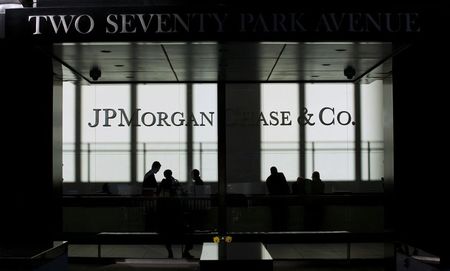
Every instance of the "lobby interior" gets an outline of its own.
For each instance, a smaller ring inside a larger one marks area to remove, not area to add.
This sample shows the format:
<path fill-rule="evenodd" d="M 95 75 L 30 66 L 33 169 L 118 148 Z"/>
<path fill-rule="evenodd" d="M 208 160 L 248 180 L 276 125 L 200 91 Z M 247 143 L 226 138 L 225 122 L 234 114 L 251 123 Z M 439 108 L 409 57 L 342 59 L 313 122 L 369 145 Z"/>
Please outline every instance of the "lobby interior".
<path fill-rule="evenodd" d="M 9 102 L 1 109 L 4 116 L 12 116 L 11 132 L 6 133 L 6 170 L 15 178 L 5 181 L 8 194 L 3 205 L 8 222 L 2 236 L 2 266 L 8 270 L 55 270 L 208 270 L 213 267 L 203 246 L 218 237 L 217 260 L 233 256 L 231 247 L 241 244 L 263 244 L 258 260 L 266 251 L 271 259 L 268 270 L 445 270 L 449 259 L 446 250 L 447 229 L 443 211 L 445 204 L 444 185 L 439 168 L 445 168 L 445 162 L 434 154 L 436 150 L 444 152 L 445 136 L 442 132 L 446 106 L 441 83 L 447 69 L 437 67 L 446 48 L 438 41 L 444 30 L 438 6 L 417 5 L 408 8 L 396 7 L 401 12 L 419 11 L 423 30 L 417 35 L 343 34 L 338 37 L 326 32 L 298 38 L 277 36 L 274 40 L 263 40 L 268 36 L 260 22 L 261 33 L 242 35 L 179 37 L 119 40 L 64 38 L 56 36 L 30 42 L 5 38 L 0 41 L 5 99 Z M 177 196 L 189 221 L 189 238 L 193 242 L 192 259 L 182 258 L 183 242 L 176 240 L 173 245 L 174 259 L 167 259 L 167 251 L 159 235 L 158 197 L 143 194 L 143 180 L 153 161 L 160 161 L 162 166 L 155 179 L 161 183 L 165 169 L 171 169 L 181 186 Z M 79 11 L 91 6 L 99 14 L 108 7 L 93 2 L 56 1 L 44 0 L 35 9 Z M 144 1 L 132 4 L 117 0 L 108 5 L 135 11 L 145 2 L 145 7 L 158 6 L 184 14 L 191 9 L 178 1 Z M 273 165 L 286 176 L 289 193 L 273 194 L 266 183 Z M 295 192 L 294 187 L 298 177 L 309 179 L 315 170 L 320 172 L 324 189 L 316 194 L 308 184 L 303 192 Z M 207 7 L 254 12 L 261 9 L 229 3 L 209 3 Z M 35 262 L 34 253 L 53 247 L 63 256 Z M 191 175 L 192 169 L 199 169 L 204 183 L 201 187 L 195 185 Z M 330 5 L 327 9 L 339 12 L 370 8 Z M 261 262 L 254 259 L 238 262 L 238 266 L 249 269 Z M 124 28 L 132 25 L 130 17 L 122 16 Z M 312 14 L 320 8 L 312 4 L 307 7 Z M 14 253 L 26 255 L 18 263 Z M 377 11 L 391 10 L 383 3 Z M 287 3 L 281 10 L 295 10 Z"/>

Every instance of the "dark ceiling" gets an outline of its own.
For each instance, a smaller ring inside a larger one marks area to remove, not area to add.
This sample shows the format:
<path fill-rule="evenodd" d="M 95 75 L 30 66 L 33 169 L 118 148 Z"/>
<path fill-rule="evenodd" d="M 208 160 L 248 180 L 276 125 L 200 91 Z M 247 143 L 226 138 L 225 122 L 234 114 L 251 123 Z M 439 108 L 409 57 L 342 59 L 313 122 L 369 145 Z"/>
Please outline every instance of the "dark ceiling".
<path fill-rule="evenodd" d="M 81 77 L 87 82 L 93 83 L 154 82 L 215 82 L 221 80 L 231 82 L 346 82 L 361 79 L 363 83 L 368 83 L 374 80 L 390 76 L 391 70 L 390 59 L 394 52 L 391 43 L 351 42 L 274 43 L 239 42 L 225 43 L 208 42 L 194 43 L 89 43 L 55 44 L 53 53 L 56 60 L 63 64 L 62 74 L 57 74 L 65 81 L 76 80 Z M 95 82 L 89 74 L 93 67 L 98 67 L 101 72 L 101 77 Z M 344 74 L 344 69 L 349 66 L 353 67 L 356 73 L 354 77 L 349 80 Z"/>

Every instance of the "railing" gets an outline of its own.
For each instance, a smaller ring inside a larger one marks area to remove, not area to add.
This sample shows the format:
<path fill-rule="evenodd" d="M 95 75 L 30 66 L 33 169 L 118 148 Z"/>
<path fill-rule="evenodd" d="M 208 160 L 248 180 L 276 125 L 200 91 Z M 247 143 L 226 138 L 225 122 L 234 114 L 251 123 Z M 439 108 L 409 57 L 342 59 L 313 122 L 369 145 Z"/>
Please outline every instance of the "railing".
<path fill-rule="evenodd" d="M 283 208 L 286 212 L 279 213 L 276 217 L 287 229 L 298 230 L 309 228 L 341 230 L 349 230 L 357 232 L 383 230 L 383 221 L 384 197 L 382 193 L 371 194 L 335 195 L 331 194 L 295 196 L 243 195 L 230 194 L 226 197 L 228 226 L 230 231 L 256 231 L 275 230 L 272 206 L 276 203 L 275 210 L 279 210 L 281 199 Z M 64 232 L 71 232 L 131 231 L 138 232 L 145 230 L 153 231 L 157 229 L 158 221 L 157 205 L 158 197 L 134 196 L 64 196 L 62 202 L 64 217 Z M 218 198 L 215 194 L 208 196 L 182 196 L 176 199 L 189 219 L 193 230 L 214 230 L 218 228 Z M 84 217 L 83 221 L 78 219 L 80 214 Z M 322 219 L 318 219 L 315 215 L 320 215 Z"/>
<path fill-rule="evenodd" d="M 359 193 L 346 195 L 337 194 L 305 195 L 262 195 L 228 194 L 226 199 L 227 201 L 227 207 L 241 207 L 270 206 L 275 201 L 283 200 L 283 204 L 287 206 L 310 205 L 310 204 L 321 205 L 364 206 L 369 206 L 384 205 L 385 198 L 382 193 Z M 157 201 L 162 198 L 155 196 L 144 196 L 140 195 L 118 196 L 92 195 L 65 195 L 63 198 L 63 206 L 70 207 L 77 206 L 81 207 L 84 206 L 111 207 L 138 206 L 147 209 L 155 210 Z M 173 197 L 182 203 L 181 205 L 186 210 L 203 210 L 218 206 L 218 201 L 217 194 L 212 194 L 208 195 L 196 196 L 190 195 Z"/>
<path fill-rule="evenodd" d="M 129 143 L 113 143 L 98 142 L 94 143 L 82 143 L 78 154 L 74 143 L 64 143 L 63 147 L 64 161 L 64 179 L 72 182 L 75 178 L 75 155 L 81 156 L 81 171 L 79 175 L 82 182 L 103 181 L 124 181 L 129 179 L 129 169 L 136 168 L 144 175 L 153 160 L 158 160 L 162 157 L 177 164 L 181 168 L 185 166 L 186 157 L 190 155 L 196 163 L 200 171 L 207 181 L 217 181 L 217 142 L 193 142 L 192 153 L 189 154 L 186 142 L 175 143 L 171 142 L 146 142 L 138 143 L 136 151 L 137 159 L 137 167 L 129 165 L 131 152 Z M 355 158 L 355 143 L 343 141 L 315 141 L 306 143 L 305 152 L 309 172 L 318 167 L 327 168 L 321 164 L 320 159 L 336 156 L 336 160 L 342 162 L 343 158 Z M 365 173 L 362 179 L 369 181 L 375 179 L 379 180 L 381 176 L 373 174 L 382 166 L 384 146 L 383 141 L 362 141 L 361 146 L 361 164 Z M 292 157 L 299 157 L 300 148 L 298 142 L 261 142 L 261 157 L 279 156 Z M 111 172 L 112 177 L 103 178 L 98 174 L 107 174 Z M 180 181 L 185 181 L 184 176 L 180 176 Z M 379 162 L 379 167 L 374 166 L 375 162 Z"/>

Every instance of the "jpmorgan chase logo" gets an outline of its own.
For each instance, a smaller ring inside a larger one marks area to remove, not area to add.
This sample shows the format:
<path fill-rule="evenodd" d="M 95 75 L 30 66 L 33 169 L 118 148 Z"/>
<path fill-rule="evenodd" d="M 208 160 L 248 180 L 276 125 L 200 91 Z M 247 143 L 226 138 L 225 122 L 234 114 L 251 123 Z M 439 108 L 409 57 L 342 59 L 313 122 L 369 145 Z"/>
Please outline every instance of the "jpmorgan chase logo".
<path fill-rule="evenodd" d="M 172 112 L 158 111 L 154 112 L 150 111 L 145 111 L 140 108 L 136 109 L 131 113 L 123 108 L 94 108 L 88 126 L 92 128 L 101 127 L 128 127 L 132 126 L 139 127 L 173 127 L 186 126 L 213 127 L 216 121 L 215 112 L 186 112 L 176 111 Z M 290 126 L 294 125 L 311 126 L 321 125 L 326 126 L 341 126 L 356 125 L 356 121 L 352 117 L 349 111 L 329 106 L 325 106 L 316 112 L 311 112 L 305 107 L 301 109 L 300 114 L 295 115 L 290 111 L 284 110 L 265 112 L 242 111 L 230 109 L 226 110 L 226 122 L 227 126 Z"/>

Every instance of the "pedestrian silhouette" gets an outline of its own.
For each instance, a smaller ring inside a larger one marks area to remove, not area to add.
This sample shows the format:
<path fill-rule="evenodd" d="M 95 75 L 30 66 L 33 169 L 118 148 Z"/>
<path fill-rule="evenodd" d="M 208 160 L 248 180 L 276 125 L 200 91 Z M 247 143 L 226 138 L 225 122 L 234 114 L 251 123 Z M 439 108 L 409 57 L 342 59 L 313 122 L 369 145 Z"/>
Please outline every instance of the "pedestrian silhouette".
<path fill-rule="evenodd" d="M 200 176 L 200 173 L 198 169 L 193 169 L 191 173 L 192 179 L 194 180 L 194 184 L 197 185 L 203 185 L 203 181 Z"/>
<path fill-rule="evenodd" d="M 307 192 L 307 181 L 306 179 L 302 177 L 298 177 L 296 182 L 293 182 L 292 185 L 292 194 L 295 195 L 305 195 Z"/>
<path fill-rule="evenodd" d="M 159 185 L 157 191 L 158 198 L 157 201 L 157 213 L 159 222 L 158 231 L 161 235 L 166 247 L 168 254 L 168 258 L 173 258 L 172 244 L 180 240 L 184 242 L 184 249 L 181 255 L 185 258 L 193 258 L 189 251 L 193 248 L 192 243 L 187 241 L 185 234 L 187 230 L 181 201 L 179 197 L 181 188 L 179 182 L 172 175 L 172 171 L 168 169 L 164 171 L 164 178 Z"/>
<path fill-rule="evenodd" d="M 151 196 L 153 197 L 156 193 L 157 188 L 158 184 L 154 175 L 160 171 L 161 165 L 157 160 L 152 163 L 151 169 L 145 174 L 142 186 L 142 195 L 147 196 Z M 153 199 L 144 199 L 144 211 L 145 231 L 154 231 L 156 226 L 154 222 L 153 216 L 154 218 L 155 212 L 154 206 L 152 203 Z"/>
<path fill-rule="evenodd" d="M 322 225 L 324 210 L 322 202 L 319 197 L 315 199 L 310 203 L 305 204 L 305 228 L 308 230 L 317 230 L 321 229 Z M 312 173 L 312 179 L 310 182 L 311 186 L 310 188 L 311 194 L 316 196 L 324 193 L 324 184 L 321 179 L 320 174 L 317 170 Z"/>
<path fill-rule="evenodd" d="M 318 171 L 314 171 L 312 175 L 311 189 L 311 193 L 314 194 L 323 194 L 324 192 L 324 184 L 321 179 L 320 177 L 320 173 Z"/>
<path fill-rule="evenodd" d="M 274 166 L 270 167 L 271 174 L 266 180 L 266 184 L 270 195 L 285 195 L 289 194 L 289 189 L 290 191 L 288 184 L 284 175 L 282 172 L 278 172 L 277 168 Z"/>
<path fill-rule="evenodd" d="M 159 172 L 161 166 L 160 162 L 156 161 L 155 160 L 152 164 L 151 169 L 145 174 L 143 182 L 142 194 L 145 195 L 154 195 L 155 191 L 157 190 L 158 184 L 155 177 L 155 174 Z"/>
<path fill-rule="evenodd" d="M 290 192 L 289 186 L 283 173 L 278 171 L 276 167 L 272 166 L 270 169 L 271 174 L 266 180 L 266 184 L 270 195 L 277 196 L 270 199 L 272 222 L 272 229 L 275 231 L 281 231 L 287 229 L 288 216 L 288 206 L 286 200 L 283 196 L 288 195 Z"/>
<path fill-rule="evenodd" d="M 189 225 L 196 225 L 191 228 L 200 228 L 207 223 L 208 216 L 210 207 L 211 207 L 210 194 L 209 186 L 204 184 L 204 183 L 200 176 L 200 171 L 197 169 L 192 169 L 191 176 L 194 184 L 192 188 L 193 195 L 196 199 L 190 202 L 191 203 L 190 207 L 190 211 L 186 214 L 186 219 Z M 209 196 L 205 199 L 206 194 Z"/>
<path fill-rule="evenodd" d="M 102 186 L 102 191 L 101 191 L 103 194 L 110 195 L 112 194 L 110 187 L 111 186 L 107 183 L 104 183 Z"/>

